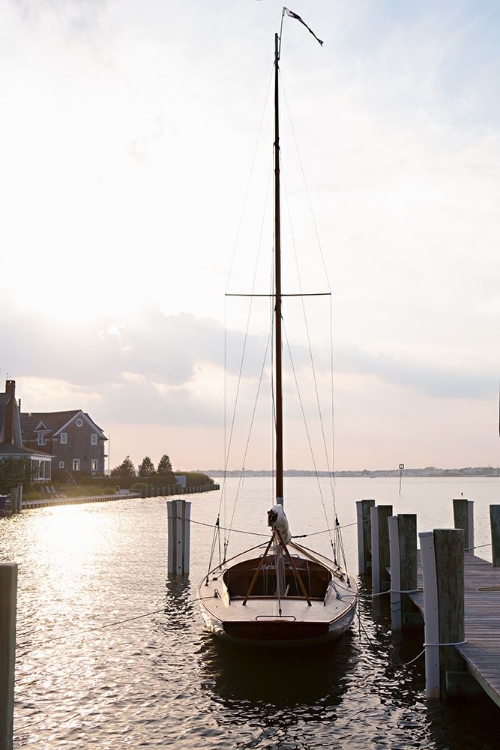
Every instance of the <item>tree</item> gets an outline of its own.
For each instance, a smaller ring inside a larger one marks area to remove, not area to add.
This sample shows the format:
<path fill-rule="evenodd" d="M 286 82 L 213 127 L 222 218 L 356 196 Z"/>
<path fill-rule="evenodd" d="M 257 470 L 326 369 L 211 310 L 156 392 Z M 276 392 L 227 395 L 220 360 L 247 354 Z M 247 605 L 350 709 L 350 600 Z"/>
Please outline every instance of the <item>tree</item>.
<path fill-rule="evenodd" d="M 158 476 L 170 476 L 173 472 L 172 465 L 169 456 L 165 454 L 160 460 L 157 471 Z"/>
<path fill-rule="evenodd" d="M 0 460 L 0 494 L 9 494 L 12 489 L 30 480 L 30 460 L 24 459 L 9 457 Z"/>
<path fill-rule="evenodd" d="M 156 474 L 154 465 L 148 455 L 143 460 L 139 467 L 139 477 L 150 477 Z"/>
<path fill-rule="evenodd" d="M 132 478 L 136 477 L 136 471 L 134 466 L 129 456 L 127 456 L 122 463 L 122 464 L 112 469 L 111 476 L 118 477 L 128 478 Z"/>

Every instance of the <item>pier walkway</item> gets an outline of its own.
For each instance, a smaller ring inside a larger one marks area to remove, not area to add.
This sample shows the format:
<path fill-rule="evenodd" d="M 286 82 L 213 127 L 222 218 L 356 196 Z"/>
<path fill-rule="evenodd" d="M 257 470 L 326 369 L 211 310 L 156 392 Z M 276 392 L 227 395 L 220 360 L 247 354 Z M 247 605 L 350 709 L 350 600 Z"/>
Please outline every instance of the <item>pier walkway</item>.
<path fill-rule="evenodd" d="M 175 486 L 168 486 L 164 488 L 155 488 L 154 494 L 146 495 L 142 492 L 125 492 L 94 496 L 81 496 L 75 497 L 57 496 L 34 499 L 22 499 L 20 510 L 25 510 L 56 506 L 82 504 L 106 502 L 135 498 L 177 496 L 182 496 L 186 494 L 197 494 L 217 490 L 221 487 L 217 484 L 212 485 L 192 486 L 185 487 Z M 9 515 L 12 511 L 11 498 L 6 501 L 5 510 Z"/>
<path fill-rule="evenodd" d="M 500 707 L 500 568 L 493 567 L 491 563 L 466 552 L 464 570 L 465 644 L 454 646 L 465 660 L 468 670 L 492 700 Z M 410 595 L 410 598 L 425 619 L 423 590 Z M 417 574 L 418 588 L 423 589 L 423 575 L 419 549 L 417 560 Z"/>
<path fill-rule="evenodd" d="M 137 498 L 141 496 L 140 493 L 130 493 L 126 495 L 122 494 L 118 494 L 94 496 L 68 497 L 58 497 L 29 500 L 22 499 L 22 510 L 37 508 L 65 505 L 83 504 L 121 500 L 128 498 Z"/>

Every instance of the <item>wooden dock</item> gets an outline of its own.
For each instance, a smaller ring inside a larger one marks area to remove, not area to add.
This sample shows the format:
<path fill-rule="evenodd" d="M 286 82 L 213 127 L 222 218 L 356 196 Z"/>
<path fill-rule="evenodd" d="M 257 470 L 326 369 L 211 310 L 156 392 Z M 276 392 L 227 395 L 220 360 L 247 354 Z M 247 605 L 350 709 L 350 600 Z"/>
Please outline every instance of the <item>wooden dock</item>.
<path fill-rule="evenodd" d="M 454 528 L 417 532 L 417 514 L 392 515 L 392 506 L 376 505 L 373 499 L 357 500 L 359 570 L 361 575 L 371 575 L 372 592 L 375 597 L 390 592 L 392 629 L 396 632 L 424 623 L 426 694 L 428 698 L 443 698 L 484 692 L 500 707 L 500 505 L 490 505 L 490 522 L 492 541 L 492 563 L 473 554 L 474 548 L 473 502 L 462 497 L 453 500 Z"/>
<path fill-rule="evenodd" d="M 20 509 L 25 510 L 56 506 L 94 503 L 109 502 L 134 498 L 177 496 L 188 494 L 198 494 L 221 489 L 219 484 L 214 484 L 210 485 L 181 487 L 177 485 L 172 485 L 164 487 L 152 487 L 146 494 L 144 491 L 136 492 L 131 491 L 94 496 L 83 496 L 71 497 L 54 495 L 53 497 L 47 497 L 35 499 L 26 499 L 22 498 Z M 5 512 L 10 514 L 12 510 L 11 499 L 7 499 Z"/>
<path fill-rule="evenodd" d="M 140 497 L 140 493 L 131 493 L 126 495 L 114 494 L 110 495 L 71 497 L 59 497 L 30 500 L 22 500 L 22 510 L 55 506 L 68 505 L 83 504 L 114 501 L 121 500 L 128 498 L 135 498 Z"/>
<path fill-rule="evenodd" d="M 465 661 L 469 672 L 493 701 L 500 706 L 500 568 L 494 568 L 491 563 L 471 554 L 466 554 L 464 561 L 465 629 L 466 644 L 454 646 Z M 409 596 L 425 619 L 423 590 L 422 590 Z M 418 550 L 418 563 L 417 572 L 418 588 L 423 589 L 423 577 L 420 552 Z"/>

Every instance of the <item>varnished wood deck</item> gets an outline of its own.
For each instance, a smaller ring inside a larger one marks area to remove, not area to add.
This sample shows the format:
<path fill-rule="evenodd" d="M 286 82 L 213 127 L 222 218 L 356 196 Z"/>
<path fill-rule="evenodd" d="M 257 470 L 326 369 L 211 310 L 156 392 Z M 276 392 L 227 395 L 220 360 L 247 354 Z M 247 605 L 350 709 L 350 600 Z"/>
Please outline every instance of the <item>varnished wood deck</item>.
<path fill-rule="evenodd" d="M 500 568 L 493 568 L 491 563 L 473 555 L 466 553 L 464 574 L 465 588 L 465 635 L 466 643 L 456 647 L 466 662 L 468 670 L 475 678 L 493 701 L 500 706 Z M 423 593 L 411 594 L 411 598 L 424 618 Z M 418 555 L 418 587 L 423 589 L 423 577 L 419 550 Z"/>

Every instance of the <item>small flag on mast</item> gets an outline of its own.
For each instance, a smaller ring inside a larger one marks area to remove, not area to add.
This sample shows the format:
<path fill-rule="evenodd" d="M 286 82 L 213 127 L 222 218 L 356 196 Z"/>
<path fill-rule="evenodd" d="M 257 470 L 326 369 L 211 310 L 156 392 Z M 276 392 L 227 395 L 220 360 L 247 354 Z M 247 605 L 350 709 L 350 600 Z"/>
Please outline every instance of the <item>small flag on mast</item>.
<path fill-rule="evenodd" d="M 282 9 L 285 11 L 288 16 L 293 18 L 297 20 L 305 26 L 306 28 L 313 36 L 319 43 L 321 45 L 323 45 L 323 41 L 318 38 L 311 29 L 303 20 L 299 15 L 290 10 L 286 8 Z"/>

